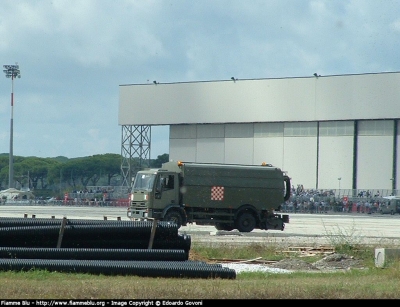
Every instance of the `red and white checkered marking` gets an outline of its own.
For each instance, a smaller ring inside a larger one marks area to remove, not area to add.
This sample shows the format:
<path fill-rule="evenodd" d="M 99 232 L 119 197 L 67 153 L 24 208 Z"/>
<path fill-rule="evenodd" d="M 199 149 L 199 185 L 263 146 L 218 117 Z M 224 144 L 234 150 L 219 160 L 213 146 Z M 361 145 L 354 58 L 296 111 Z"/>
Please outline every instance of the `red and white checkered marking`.
<path fill-rule="evenodd" d="M 213 186 L 211 189 L 211 200 L 213 200 L 222 201 L 224 198 L 224 187 L 218 186 Z"/>

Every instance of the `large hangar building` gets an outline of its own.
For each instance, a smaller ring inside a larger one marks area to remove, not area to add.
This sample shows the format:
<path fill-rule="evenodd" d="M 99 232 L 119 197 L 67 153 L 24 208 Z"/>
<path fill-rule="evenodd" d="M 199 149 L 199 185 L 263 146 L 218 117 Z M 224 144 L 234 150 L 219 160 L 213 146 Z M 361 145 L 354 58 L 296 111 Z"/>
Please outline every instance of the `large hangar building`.
<path fill-rule="evenodd" d="M 157 125 L 169 125 L 169 152 L 170 160 L 219 163 L 250 164 L 259 165 L 264 161 L 285 170 L 291 178 L 293 186 L 302 185 L 306 189 L 328 189 L 383 190 L 396 192 L 400 165 L 399 135 L 400 103 L 400 72 L 385 72 L 360 74 L 298 77 L 239 80 L 233 77 L 229 80 L 194 82 L 161 83 L 120 85 L 119 124 L 124 127 L 149 127 Z"/>

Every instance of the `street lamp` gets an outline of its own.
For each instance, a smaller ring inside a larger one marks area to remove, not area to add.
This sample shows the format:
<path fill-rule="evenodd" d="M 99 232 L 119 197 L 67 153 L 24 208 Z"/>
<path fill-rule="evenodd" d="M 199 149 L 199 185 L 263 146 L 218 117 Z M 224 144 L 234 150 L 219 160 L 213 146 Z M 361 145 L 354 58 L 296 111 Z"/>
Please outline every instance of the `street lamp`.
<path fill-rule="evenodd" d="M 394 196 L 395 185 L 395 181 L 394 178 L 390 178 L 391 184 L 391 191 L 392 189 L 391 195 Z"/>
<path fill-rule="evenodd" d="M 338 179 L 339 185 L 339 199 L 340 197 L 340 190 L 341 186 L 340 188 L 341 179 L 343 178 L 339 177 Z"/>
<path fill-rule="evenodd" d="M 11 97 L 11 110 L 10 131 L 10 142 L 9 163 L 9 188 L 14 188 L 14 180 L 13 159 L 13 114 L 14 94 L 13 96 L 14 88 L 14 78 L 21 78 L 19 66 L 17 63 L 14 65 L 3 65 L 4 70 L 2 71 L 6 74 L 6 78 L 11 78 L 12 82 Z"/>

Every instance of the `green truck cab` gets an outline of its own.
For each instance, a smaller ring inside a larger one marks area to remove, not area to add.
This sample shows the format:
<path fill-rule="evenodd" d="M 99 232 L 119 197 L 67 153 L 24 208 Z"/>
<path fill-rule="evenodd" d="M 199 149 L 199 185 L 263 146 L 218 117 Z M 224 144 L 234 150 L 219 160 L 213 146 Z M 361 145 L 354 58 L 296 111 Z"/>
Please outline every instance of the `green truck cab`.
<path fill-rule="evenodd" d="M 264 163 L 259 166 L 251 165 L 178 162 L 171 161 L 163 164 L 160 169 L 147 169 L 137 172 L 132 185 L 130 197 L 130 205 L 126 214 L 131 220 L 143 219 L 155 219 L 175 222 L 179 227 L 192 223 L 199 225 L 213 225 L 219 230 L 230 230 L 237 229 L 241 232 L 250 232 L 255 229 L 266 229 L 284 230 L 285 223 L 289 223 L 289 215 L 276 213 L 275 211 L 280 211 L 281 206 L 290 196 L 290 178 L 278 168 Z"/>

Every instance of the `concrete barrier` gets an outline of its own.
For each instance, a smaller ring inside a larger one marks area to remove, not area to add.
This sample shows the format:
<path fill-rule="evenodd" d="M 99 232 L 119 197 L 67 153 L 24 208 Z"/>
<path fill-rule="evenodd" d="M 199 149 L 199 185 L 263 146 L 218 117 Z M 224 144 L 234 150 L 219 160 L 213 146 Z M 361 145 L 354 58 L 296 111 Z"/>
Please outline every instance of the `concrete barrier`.
<path fill-rule="evenodd" d="M 378 267 L 385 267 L 391 262 L 400 260 L 400 249 L 379 248 L 375 248 L 375 266 Z"/>

